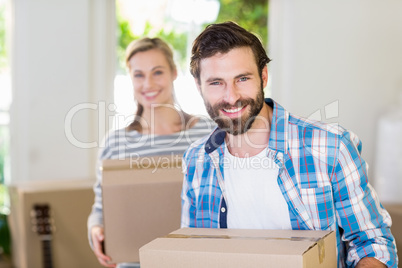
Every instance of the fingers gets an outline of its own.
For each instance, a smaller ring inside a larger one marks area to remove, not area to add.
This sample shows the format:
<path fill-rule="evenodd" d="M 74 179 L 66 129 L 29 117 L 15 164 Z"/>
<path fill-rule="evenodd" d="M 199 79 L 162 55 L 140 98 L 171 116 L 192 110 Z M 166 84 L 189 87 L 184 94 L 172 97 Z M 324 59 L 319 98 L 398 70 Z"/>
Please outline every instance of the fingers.
<path fill-rule="evenodd" d="M 106 267 L 116 267 L 116 264 L 112 263 L 111 262 L 111 258 L 103 253 L 103 247 L 104 237 L 103 232 L 103 228 L 97 226 L 92 228 L 91 232 L 92 240 L 94 248 L 94 252 L 100 264 Z"/>
<path fill-rule="evenodd" d="M 98 260 L 100 264 L 106 267 L 116 267 L 116 264 L 112 263 L 110 263 L 101 258 L 98 257 Z"/>

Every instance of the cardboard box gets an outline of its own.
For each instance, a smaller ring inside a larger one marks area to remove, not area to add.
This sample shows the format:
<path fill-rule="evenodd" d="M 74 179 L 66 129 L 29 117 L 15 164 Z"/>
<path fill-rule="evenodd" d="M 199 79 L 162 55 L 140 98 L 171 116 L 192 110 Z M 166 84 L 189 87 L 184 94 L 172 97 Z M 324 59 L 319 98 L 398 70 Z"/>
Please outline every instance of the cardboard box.
<path fill-rule="evenodd" d="M 402 204 L 395 203 L 393 204 L 382 204 L 389 213 L 392 219 L 392 222 L 391 231 L 396 241 L 397 250 L 398 250 L 397 254 L 398 254 L 399 263 L 401 263 L 402 261 Z"/>
<path fill-rule="evenodd" d="M 103 164 L 103 198 L 105 241 L 105 251 L 115 263 L 128 262 L 139 262 L 139 248 L 154 239 L 180 228 L 181 214 L 181 191 L 183 180 L 183 176 L 181 168 L 181 156 L 163 156 L 121 160 L 105 160 Z"/>
<path fill-rule="evenodd" d="M 310 268 L 323 267 L 337 267 L 335 232 L 329 231 L 270 230 L 213 229 L 194 228 L 182 228 L 164 237 L 157 238 L 140 249 L 141 268 L 156 267 L 190 267 L 195 268 L 200 267 L 228 267 L 232 268 L 239 267 L 306 267 Z"/>
<path fill-rule="evenodd" d="M 13 267 L 20 268 L 39 267 L 43 267 L 43 254 L 42 241 L 40 235 L 32 230 L 33 226 L 31 211 L 35 204 L 48 204 L 50 211 L 49 219 L 50 217 L 52 229 L 50 238 L 52 258 L 54 267 L 64 268 L 77 267 L 102 267 L 89 246 L 87 232 L 87 219 L 94 201 L 94 194 L 92 189 L 95 179 L 76 179 L 72 180 L 35 181 L 23 182 L 16 182 L 8 186 L 10 197 L 11 212 L 9 216 L 9 222 L 12 240 L 12 249 Z"/>

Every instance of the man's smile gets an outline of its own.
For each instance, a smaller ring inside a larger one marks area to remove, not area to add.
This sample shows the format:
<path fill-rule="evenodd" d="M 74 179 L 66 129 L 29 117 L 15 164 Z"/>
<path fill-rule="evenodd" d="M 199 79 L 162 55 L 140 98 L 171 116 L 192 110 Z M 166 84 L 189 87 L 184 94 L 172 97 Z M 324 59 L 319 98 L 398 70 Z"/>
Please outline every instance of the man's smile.
<path fill-rule="evenodd" d="M 221 109 L 222 113 L 227 116 L 232 117 L 237 117 L 241 115 L 244 110 L 245 110 L 248 105 L 244 105 L 246 106 L 239 107 L 235 107 L 228 109 Z"/>

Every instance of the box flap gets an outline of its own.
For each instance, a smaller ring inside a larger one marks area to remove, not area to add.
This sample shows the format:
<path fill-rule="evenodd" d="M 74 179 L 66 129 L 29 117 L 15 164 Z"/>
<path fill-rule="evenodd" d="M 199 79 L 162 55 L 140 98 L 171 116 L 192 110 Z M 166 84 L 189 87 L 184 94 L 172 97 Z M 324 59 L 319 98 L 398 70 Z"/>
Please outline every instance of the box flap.
<path fill-rule="evenodd" d="M 234 229 L 195 228 L 182 228 L 167 235 L 161 239 L 159 246 L 168 250 L 172 243 L 182 251 L 203 250 L 218 252 L 229 252 L 263 254 L 277 254 L 282 255 L 297 254 L 301 255 L 307 251 L 311 247 L 315 245 L 324 236 L 328 235 L 332 231 L 316 231 L 294 230 L 256 230 Z M 191 247 L 188 247 L 188 243 L 192 243 L 190 238 L 195 239 L 199 238 L 199 241 Z M 290 248 L 289 242 L 294 242 Z M 211 241 L 220 241 L 218 244 Z M 222 248 L 222 244 L 228 245 Z M 204 248 L 207 244 L 208 248 Z M 181 241 L 177 242 L 179 238 Z"/>
<path fill-rule="evenodd" d="M 102 170 L 103 174 L 103 180 L 102 182 L 103 186 L 142 183 L 150 183 L 183 180 L 183 176 L 177 174 L 181 174 L 181 164 L 182 158 L 178 155 L 171 155 L 169 156 L 160 156 L 137 158 L 127 159 L 123 160 L 109 159 L 103 161 Z"/>
<path fill-rule="evenodd" d="M 36 192 L 43 192 L 59 190 L 68 190 L 85 189 L 92 188 L 95 182 L 95 178 L 91 179 L 77 179 L 65 180 L 67 179 L 59 180 L 50 180 L 28 181 L 14 182 L 7 186 L 10 188 L 13 188 L 25 193 L 31 192 L 35 193 Z"/>

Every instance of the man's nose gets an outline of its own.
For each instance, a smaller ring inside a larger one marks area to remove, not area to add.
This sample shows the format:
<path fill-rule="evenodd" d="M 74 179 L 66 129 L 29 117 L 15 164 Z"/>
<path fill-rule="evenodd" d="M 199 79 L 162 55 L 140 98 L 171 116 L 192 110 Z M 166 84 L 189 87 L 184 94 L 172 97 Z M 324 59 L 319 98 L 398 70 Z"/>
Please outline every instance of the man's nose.
<path fill-rule="evenodd" d="M 226 92 L 225 91 L 224 101 L 225 101 L 230 104 L 234 105 L 238 100 L 240 97 L 239 91 L 235 85 L 227 85 Z"/>

